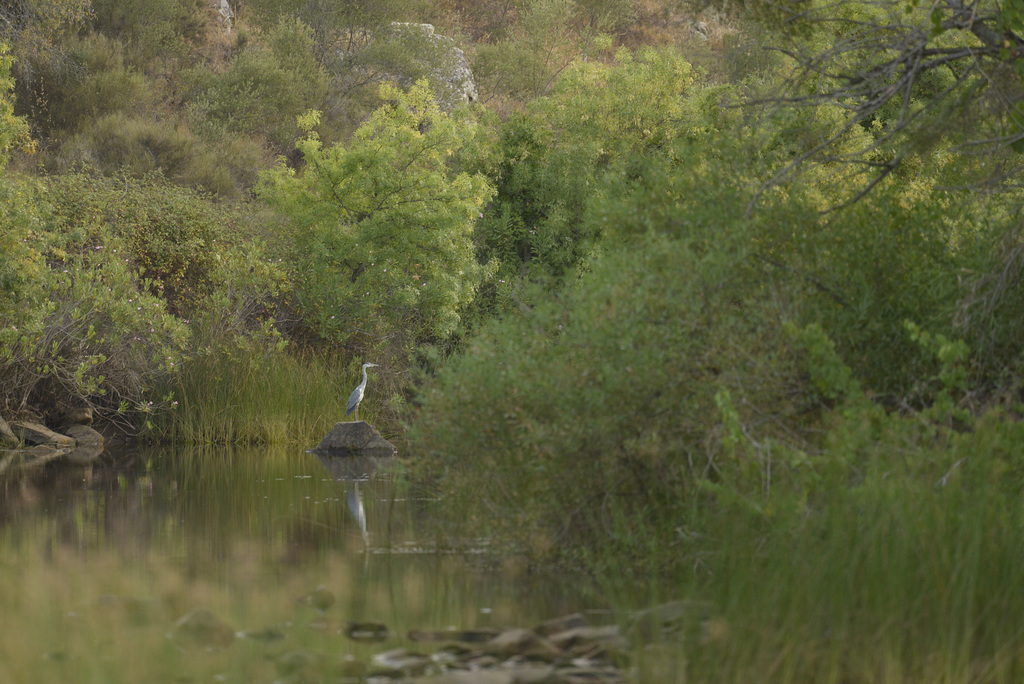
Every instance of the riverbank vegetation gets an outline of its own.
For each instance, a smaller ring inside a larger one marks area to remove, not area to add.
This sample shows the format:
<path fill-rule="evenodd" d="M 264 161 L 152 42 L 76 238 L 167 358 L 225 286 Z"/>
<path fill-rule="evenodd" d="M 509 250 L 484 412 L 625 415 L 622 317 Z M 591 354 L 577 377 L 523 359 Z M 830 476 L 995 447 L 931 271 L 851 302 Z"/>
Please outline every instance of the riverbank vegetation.
<path fill-rule="evenodd" d="M 314 3 L 248 2 L 229 32 L 204 5 L 170 0 L 145 4 L 147 20 L 105 1 L 53 0 L 7 10 L 0 141 L 5 166 L 0 179 L 0 410 L 9 416 L 84 402 L 106 420 L 156 440 L 308 444 L 335 421 L 365 359 L 380 364 L 362 411 L 388 434 L 408 441 L 422 478 L 449 500 L 460 531 L 500 537 L 533 562 L 590 573 L 616 591 L 653 579 L 660 593 L 710 596 L 724 613 L 721 629 L 687 657 L 694 680 L 1016 682 L 1024 669 L 1017 616 L 1024 608 L 1020 493 L 1024 482 L 1020 173 L 1020 12 L 991 5 L 843 2 L 840 10 L 810 1 L 789 9 L 752 3 L 729 12 L 666 2 L 533 1 L 490 3 L 384 1 L 328 11 Z M 460 40 L 477 77 L 480 101 L 448 110 L 432 96 L 445 87 L 409 32 L 391 32 L 391 22 L 426 21 Z"/>

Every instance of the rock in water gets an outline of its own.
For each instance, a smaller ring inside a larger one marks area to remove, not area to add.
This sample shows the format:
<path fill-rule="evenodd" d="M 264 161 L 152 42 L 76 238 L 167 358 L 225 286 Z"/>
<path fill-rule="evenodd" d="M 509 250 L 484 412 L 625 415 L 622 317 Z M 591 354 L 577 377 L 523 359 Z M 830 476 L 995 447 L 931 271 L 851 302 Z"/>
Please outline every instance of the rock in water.
<path fill-rule="evenodd" d="M 65 435 L 59 434 L 38 423 L 23 421 L 11 422 L 10 426 L 14 433 L 26 443 L 38 445 L 42 444 L 60 447 L 73 447 L 76 443 L 74 439 Z"/>
<path fill-rule="evenodd" d="M 398 451 L 395 447 L 384 439 L 376 430 L 365 421 L 339 422 L 332 429 L 321 441 L 313 451 L 323 453 L 342 453 L 366 456 L 392 456 Z"/>
<path fill-rule="evenodd" d="M 207 609 L 195 609 L 177 621 L 171 634 L 175 643 L 184 648 L 200 648 L 210 650 L 223 649 L 230 645 L 235 639 L 235 631 L 229 625 Z"/>
<path fill-rule="evenodd" d="M 377 642 L 386 640 L 388 635 L 388 629 L 386 625 L 382 623 L 370 622 L 349 622 L 345 629 L 345 633 L 348 638 L 356 641 Z"/>
<path fill-rule="evenodd" d="M 89 426 L 79 424 L 72 425 L 66 429 L 66 434 L 76 440 L 77 446 L 65 457 L 66 461 L 73 464 L 82 465 L 91 463 L 103 453 L 104 439 L 101 434 Z"/>
<path fill-rule="evenodd" d="M 297 602 L 311 607 L 320 612 L 324 612 L 336 603 L 336 597 L 334 593 L 322 586 L 320 586 L 307 594 L 297 599 Z"/>

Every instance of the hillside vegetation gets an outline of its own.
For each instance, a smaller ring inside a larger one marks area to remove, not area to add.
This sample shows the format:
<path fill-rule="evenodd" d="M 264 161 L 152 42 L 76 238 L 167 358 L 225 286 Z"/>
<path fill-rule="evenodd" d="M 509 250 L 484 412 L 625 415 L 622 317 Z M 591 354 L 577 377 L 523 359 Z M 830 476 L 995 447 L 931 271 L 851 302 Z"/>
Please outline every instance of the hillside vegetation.
<path fill-rule="evenodd" d="M 384 0 L 360 3 L 251 0 L 239 4 L 229 31 L 206 3 L 189 0 L 25 0 L 4 10 L 0 121 L 0 414 L 9 417 L 86 403 L 107 421 L 157 440 L 309 443 L 338 418 L 363 360 L 377 362 L 362 415 L 408 444 L 422 480 L 452 503 L 454 533 L 494 535 L 531 562 L 586 571 L 627 596 L 639 583 L 663 594 L 710 596 L 724 621 L 686 661 L 692 681 L 1013 682 L 1022 676 L 1024 461 L 1024 268 L 1020 180 L 1024 15 L 1017 5 L 897 2 L 682 4 L 668 0 Z M 436 47 L 391 22 L 429 22 L 465 49 L 480 99 L 451 109 L 440 105 Z"/>

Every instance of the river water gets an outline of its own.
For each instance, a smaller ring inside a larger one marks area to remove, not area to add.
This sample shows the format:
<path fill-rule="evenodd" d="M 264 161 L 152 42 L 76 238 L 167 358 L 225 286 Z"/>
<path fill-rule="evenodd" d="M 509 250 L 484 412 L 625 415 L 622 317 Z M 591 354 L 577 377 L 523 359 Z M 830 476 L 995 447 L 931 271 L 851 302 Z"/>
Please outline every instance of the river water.
<path fill-rule="evenodd" d="M 108 454 L 89 467 L 50 467 L 0 484 L 0 682 L 252 682 L 340 680 L 346 662 L 364 661 L 380 650 L 407 645 L 408 631 L 526 626 L 573 611 L 599 609 L 576 580 L 532 575 L 519 563 L 487 564 L 487 540 L 441 541 L 433 517 L 443 503 L 417 490 L 399 462 L 320 458 L 299 450 L 159 449 Z M 354 625 L 380 639 L 369 643 L 349 638 Z M 311 671 L 308 663 L 329 663 Z"/>

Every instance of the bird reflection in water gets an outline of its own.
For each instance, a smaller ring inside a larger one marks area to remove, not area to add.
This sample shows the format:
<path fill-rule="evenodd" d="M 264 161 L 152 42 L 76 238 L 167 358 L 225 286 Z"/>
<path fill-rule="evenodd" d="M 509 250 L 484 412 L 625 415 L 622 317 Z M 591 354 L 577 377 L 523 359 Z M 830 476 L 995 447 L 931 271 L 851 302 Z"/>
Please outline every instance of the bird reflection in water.
<path fill-rule="evenodd" d="M 359 528 L 360 533 L 364 541 L 365 550 L 369 552 L 369 534 L 367 516 L 363 500 L 362 485 L 372 479 L 377 470 L 393 462 L 394 457 L 374 457 L 343 455 L 337 455 L 318 453 L 317 457 L 323 466 L 336 482 L 344 486 L 347 506 Z"/>
<path fill-rule="evenodd" d="M 364 507 L 358 481 L 347 483 L 346 492 L 346 497 L 348 506 L 358 525 L 365 544 L 368 544 L 368 537 L 365 508 Z"/>

